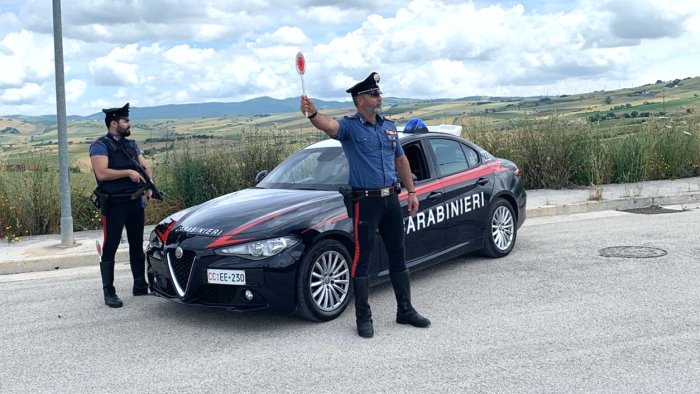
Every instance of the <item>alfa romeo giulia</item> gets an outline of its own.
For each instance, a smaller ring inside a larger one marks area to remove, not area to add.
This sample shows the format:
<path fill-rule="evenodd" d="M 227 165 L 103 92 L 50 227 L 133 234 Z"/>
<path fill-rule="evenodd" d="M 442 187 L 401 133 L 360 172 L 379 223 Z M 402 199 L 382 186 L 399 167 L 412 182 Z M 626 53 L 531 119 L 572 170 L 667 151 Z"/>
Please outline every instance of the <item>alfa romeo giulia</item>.
<path fill-rule="evenodd" d="M 171 215 L 160 222 L 151 234 L 147 254 L 149 283 L 153 294 L 180 303 L 245 311 L 265 309 L 285 313 L 295 312 L 304 318 L 316 321 L 328 321 L 340 315 L 348 305 L 352 290 L 350 273 L 351 257 L 354 250 L 352 228 L 339 190 L 348 181 L 348 164 L 339 142 L 329 139 L 311 145 L 295 153 L 270 172 L 260 172 L 257 186 L 228 194 Z M 398 134 L 412 170 L 421 210 L 414 216 L 409 216 L 404 207 L 404 225 L 407 266 L 413 271 L 472 252 L 498 258 L 508 255 L 515 245 L 518 230 L 525 220 L 526 194 L 520 180 L 520 170 L 513 162 L 495 157 L 477 145 L 460 137 L 462 126 L 430 126 L 428 132 Z M 370 277 L 373 284 L 388 280 L 388 264 L 383 245 L 377 241 L 370 267 Z M 407 197 L 404 189 L 399 197 L 405 208 Z"/>

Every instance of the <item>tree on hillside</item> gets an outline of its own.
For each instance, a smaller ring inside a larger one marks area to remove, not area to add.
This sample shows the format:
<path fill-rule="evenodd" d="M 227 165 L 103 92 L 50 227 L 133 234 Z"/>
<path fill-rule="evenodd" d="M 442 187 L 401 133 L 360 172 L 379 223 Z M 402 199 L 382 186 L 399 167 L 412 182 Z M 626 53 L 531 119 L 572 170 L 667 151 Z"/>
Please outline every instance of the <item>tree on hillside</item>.
<path fill-rule="evenodd" d="M 605 101 L 605 103 L 609 105 L 610 104 L 614 101 L 613 100 L 611 96 L 606 96 Z"/>

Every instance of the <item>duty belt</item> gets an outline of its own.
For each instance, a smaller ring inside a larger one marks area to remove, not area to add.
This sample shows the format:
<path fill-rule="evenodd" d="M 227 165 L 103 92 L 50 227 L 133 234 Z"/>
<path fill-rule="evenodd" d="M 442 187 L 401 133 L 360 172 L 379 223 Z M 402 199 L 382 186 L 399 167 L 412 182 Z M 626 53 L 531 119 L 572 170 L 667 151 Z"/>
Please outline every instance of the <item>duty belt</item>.
<path fill-rule="evenodd" d="M 143 193 L 138 191 L 137 192 L 130 194 L 125 193 L 123 194 L 113 194 L 109 195 L 109 200 L 115 202 L 123 202 L 135 200 L 140 199 Z"/>
<path fill-rule="evenodd" d="M 384 197 L 388 196 L 397 192 L 397 187 L 393 186 L 383 188 L 379 189 L 362 189 L 354 188 L 352 189 L 353 197 L 357 198 L 360 197 Z"/>

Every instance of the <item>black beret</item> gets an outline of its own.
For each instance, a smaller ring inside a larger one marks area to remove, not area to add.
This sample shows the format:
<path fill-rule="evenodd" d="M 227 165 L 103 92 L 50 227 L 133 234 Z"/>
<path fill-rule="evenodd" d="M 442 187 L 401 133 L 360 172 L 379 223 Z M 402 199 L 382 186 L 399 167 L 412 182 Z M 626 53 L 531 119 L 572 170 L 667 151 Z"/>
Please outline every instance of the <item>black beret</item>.
<path fill-rule="evenodd" d="M 380 78 L 379 74 L 376 72 L 372 72 L 366 79 L 358 83 L 345 91 L 353 96 L 353 97 L 362 94 L 371 94 L 373 93 L 382 94 L 382 93 L 378 85 Z"/>
<path fill-rule="evenodd" d="M 122 119 L 129 120 L 129 103 L 127 102 L 124 106 L 120 108 L 116 108 L 102 109 L 105 114 L 105 121 L 108 125 L 110 121 Z"/>

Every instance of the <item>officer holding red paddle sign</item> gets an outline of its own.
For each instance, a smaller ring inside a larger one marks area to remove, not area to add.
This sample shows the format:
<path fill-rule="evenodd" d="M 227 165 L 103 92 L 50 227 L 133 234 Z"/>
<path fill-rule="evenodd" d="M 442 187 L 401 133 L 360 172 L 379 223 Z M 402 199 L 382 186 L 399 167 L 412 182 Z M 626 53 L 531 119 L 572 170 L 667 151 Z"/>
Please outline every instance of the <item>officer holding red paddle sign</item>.
<path fill-rule="evenodd" d="M 340 141 L 349 163 L 349 184 L 352 189 L 353 206 L 352 210 L 355 239 L 355 249 L 351 272 L 354 287 L 357 331 L 360 336 L 368 338 L 374 335 L 372 316 L 368 300 L 369 280 L 368 267 L 375 240 L 375 233 L 378 229 L 388 252 L 390 277 L 397 301 L 396 323 L 409 324 L 416 327 L 428 327 L 431 321 L 416 312 L 411 303 L 409 272 L 406 267 L 404 241 L 403 216 L 399 198 L 400 189 L 396 173 L 408 192 L 407 207 L 411 215 L 416 215 L 419 206 L 408 161 L 400 144 L 394 123 L 381 115 L 381 91 L 378 85 L 380 75 L 374 71 L 364 80 L 346 90 L 352 98 L 358 112 L 352 116 L 337 120 L 319 113 L 312 100 L 304 93 L 301 98 L 301 110 L 314 126 L 323 131 L 330 137 Z"/>

